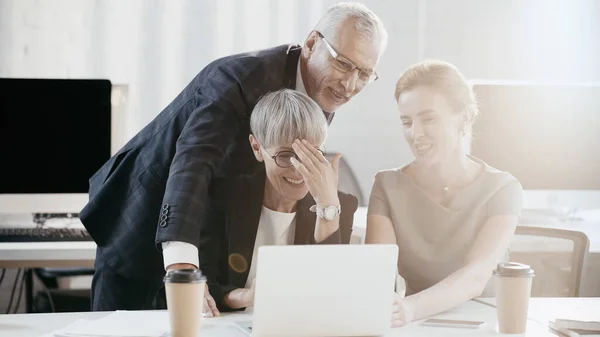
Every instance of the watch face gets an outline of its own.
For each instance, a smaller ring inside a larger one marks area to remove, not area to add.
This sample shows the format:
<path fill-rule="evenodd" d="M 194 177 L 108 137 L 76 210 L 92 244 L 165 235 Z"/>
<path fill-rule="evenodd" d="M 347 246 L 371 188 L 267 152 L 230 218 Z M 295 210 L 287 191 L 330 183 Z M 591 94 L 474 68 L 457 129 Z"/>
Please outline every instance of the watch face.
<path fill-rule="evenodd" d="M 331 206 L 327 206 L 324 211 L 324 215 L 325 219 L 329 220 L 333 220 L 337 215 L 337 211 L 336 207 Z"/>

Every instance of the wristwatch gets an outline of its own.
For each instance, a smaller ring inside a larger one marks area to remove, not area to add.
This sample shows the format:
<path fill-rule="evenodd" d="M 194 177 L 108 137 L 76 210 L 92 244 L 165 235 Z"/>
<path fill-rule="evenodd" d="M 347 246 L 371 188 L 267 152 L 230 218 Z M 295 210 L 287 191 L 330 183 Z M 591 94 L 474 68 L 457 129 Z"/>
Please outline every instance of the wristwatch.
<path fill-rule="evenodd" d="M 317 216 L 328 221 L 332 221 L 333 220 L 341 214 L 341 207 L 339 204 L 338 206 L 330 205 L 326 206 L 322 208 L 317 207 L 317 205 L 314 205 L 310 207 L 310 211 L 315 212 L 316 212 Z"/>

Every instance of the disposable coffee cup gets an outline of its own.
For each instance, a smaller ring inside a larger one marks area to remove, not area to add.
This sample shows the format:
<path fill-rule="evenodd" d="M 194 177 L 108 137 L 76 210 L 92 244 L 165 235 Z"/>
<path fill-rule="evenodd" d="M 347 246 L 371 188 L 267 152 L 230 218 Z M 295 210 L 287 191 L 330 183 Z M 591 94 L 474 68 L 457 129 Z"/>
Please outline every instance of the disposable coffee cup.
<path fill-rule="evenodd" d="M 526 332 L 528 307 L 531 292 L 532 280 L 534 276 L 534 270 L 529 266 L 524 264 L 512 262 L 500 263 L 494 271 L 497 313 L 498 324 L 499 332 L 507 334 L 521 334 Z"/>
<path fill-rule="evenodd" d="M 164 277 L 167 305 L 170 321 L 171 337 L 198 337 L 200 330 L 204 301 L 204 295 L 206 284 L 206 279 L 202 274 L 200 270 L 194 269 L 183 269 L 181 270 L 171 270 Z"/>

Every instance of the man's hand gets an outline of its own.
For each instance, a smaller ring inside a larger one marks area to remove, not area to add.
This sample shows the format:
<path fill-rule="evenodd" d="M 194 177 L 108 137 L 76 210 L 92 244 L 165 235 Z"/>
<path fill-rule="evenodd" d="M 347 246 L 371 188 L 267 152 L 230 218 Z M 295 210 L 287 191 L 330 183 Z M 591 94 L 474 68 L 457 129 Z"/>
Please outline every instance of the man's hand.
<path fill-rule="evenodd" d="M 209 292 L 208 285 L 206 285 L 205 288 L 204 300 L 203 311 L 206 317 L 212 317 L 219 316 L 220 314 L 219 310 L 217 308 L 216 303 L 214 299 L 210 294 Z"/>
<path fill-rule="evenodd" d="M 208 285 L 205 285 L 204 301 L 203 308 L 203 312 L 206 317 L 211 317 L 218 316 L 221 314 L 217 308 L 216 303 L 214 299 L 210 294 L 208 289 Z M 199 269 L 195 265 L 187 263 L 175 263 L 177 264 L 172 264 L 167 267 L 167 271 L 173 270 L 190 269 Z"/>

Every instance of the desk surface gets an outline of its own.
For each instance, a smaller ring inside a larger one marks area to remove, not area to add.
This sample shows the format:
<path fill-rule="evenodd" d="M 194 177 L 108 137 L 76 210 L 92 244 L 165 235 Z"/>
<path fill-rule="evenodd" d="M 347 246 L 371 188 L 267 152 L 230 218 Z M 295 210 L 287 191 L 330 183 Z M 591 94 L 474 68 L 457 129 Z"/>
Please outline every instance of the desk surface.
<path fill-rule="evenodd" d="M 436 316 L 440 318 L 478 320 L 486 321 L 486 327 L 477 330 L 450 328 L 437 328 L 420 326 L 420 322 L 414 322 L 404 327 L 392 329 L 387 336 L 425 336 L 429 337 L 440 336 L 498 336 L 497 329 L 496 310 L 492 305 L 484 303 L 493 303 L 493 299 L 482 299 L 482 303 L 475 301 L 469 301 L 451 310 Z M 79 319 L 97 319 L 109 314 L 105 312 L 90 312 L 86 313 L 31 314 L 0 315 L 0 335 L 16 337 L 38 337 L 61 328 Z M 206 327 L 214 327 L 220 325 L 231 325 L 238 321 L 248 321 L 252 319 L 251 313 L 235 313 L 233 314 L 225 314 L 220 317 L 207 319 L 202 323 Z M 574 307 L 580 306 L 585 301 L 590 308 L 600 307 L 600 298 L 589 299 L 572 298 L 568 299 L 561 299 L 561 304 L 569 304 L 558 306 L 555 310 L 569 310 L 569 306 Z M 557 337 L 548 331 L 547 324 L 543 324 L 531 319 L 528 324 L 526 336 L 542 336 Z M 164 311 L 155 311 L 152 315 L 160 321 L 161 327 L 168 331 L 168 314 Z M 550 299 L 531 299 L 530 314 L 535 315 L 535 311 L 545 306 Z M 206 329 L 202 336 L 211 337 L 210 329 Z"/>
<path fill-rule="evenodd" d="M 95 258 L 96 246 L 94 242 L 48 242 L 26 243 L 0 243 L 0 268 L 33 267 L 91 267 Z M 587 234 L 590 239 L 590 253 L 600 253 L 600 223 L 580 222 L 574 222 L 572 223 L 559 223 L 544 225 L 545 227 L 570 229 L 582 231 Z M 362 242 L 366 226 L 367 207 L 359 207 L 355 215 L 353 234 L 354 242 Z"/>
<path fill-rule="evenodd" d="M 582 297 L 578 298 L 535 298 L 530 301 L 528 317 L 532 320 L 542 324 L 546 324 L 551 320 L 558 318 L 586 320 L 600 320 L 600 297 Z M 476 300 L 490 305 L 495 306 L 496 302 L 495 298 L 483 298 Z"/>
<path fill-rule="evenodd" d="M 48 267 L 92 267 L 95 259 L 96 250 L 96 246 L 95 242 L 89 241 L 84 242 L 54 242 L 0 243 L 0 268 L 25 268 Z"/>

